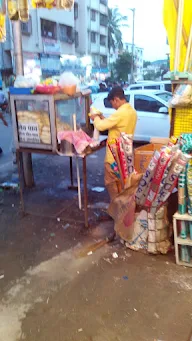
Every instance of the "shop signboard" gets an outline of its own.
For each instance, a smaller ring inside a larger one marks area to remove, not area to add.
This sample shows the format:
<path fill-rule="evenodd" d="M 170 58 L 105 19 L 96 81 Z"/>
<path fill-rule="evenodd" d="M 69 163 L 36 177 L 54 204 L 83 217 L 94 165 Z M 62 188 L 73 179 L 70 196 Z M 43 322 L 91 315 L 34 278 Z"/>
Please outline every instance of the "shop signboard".
<path fill-rule="evenodd" d="M 43 45 L 44 53 L 47 54 L 51 54 L 60 55 L 61 51 L 61 49 L 60 42 L 59 42 L 55 40 L 44 38 L 43 41 Z"/>
<path fill-rule="evenodd" d="M 54 74 L 58 74 L 60 73 L 61 65 L 60 60 L 60 56 L 48 54 L 40 54 L 41 64 L 41 68 L 43 73 L 50 74 L 50 75 L 54 73 Z"/>
<path fill-rule="evenodd" d="M 20 123 L 18 124 L 19 138 L 20 142 L 36 143 L 40 143 L 40 138 L 38 124 L 36 123 Z"/>

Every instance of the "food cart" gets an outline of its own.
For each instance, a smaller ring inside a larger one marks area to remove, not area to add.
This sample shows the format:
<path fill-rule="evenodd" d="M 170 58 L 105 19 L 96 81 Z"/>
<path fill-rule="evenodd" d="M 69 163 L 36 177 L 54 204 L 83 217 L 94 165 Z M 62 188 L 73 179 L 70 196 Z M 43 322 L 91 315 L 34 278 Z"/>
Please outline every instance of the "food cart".
<path fill-rule="evenodd" d="M 20 183 L 20 190 L 22 206 L 24 211 L 24 205 L 22 179 L 22 164 L 20 155 L 23 152 L 58 155 L 69 158 L 70 162 L 70 175 L 71 187 L 74 188 L 73 175 L 73 158 L 77 161 L 81 159 L 83 163 L 83 178 L 84 200 L 84 212 L 85 226 L 88 227 L 88 202 L 87 179 L 87 172 L 86 159 L 88 155 L 97 151 L 106 146 L 106 137 L 100 138 L 100 143 L 94 148 L 89 147 L 80 155 L 77 154 L 72 144 L 66 141 L 58 142 L 57 134 L 62 131 L 67 131 L 74 130 L 74 115 L 77 128 L 80 128 L 91 137 L 92 131 L 88 114 L 90 110 L 90 94 L 85 94 L 77 93 L 73 96 L 58 93 L 54 95 L 30 94 L 26 95 L 20 94 L 11 94 L 10 98 L 13 126 L 15 146 L 17 155 Z M 81 195 L 79 185 L 79 196 Z M 81 201 L 79 206 L 81 209 Z"/>

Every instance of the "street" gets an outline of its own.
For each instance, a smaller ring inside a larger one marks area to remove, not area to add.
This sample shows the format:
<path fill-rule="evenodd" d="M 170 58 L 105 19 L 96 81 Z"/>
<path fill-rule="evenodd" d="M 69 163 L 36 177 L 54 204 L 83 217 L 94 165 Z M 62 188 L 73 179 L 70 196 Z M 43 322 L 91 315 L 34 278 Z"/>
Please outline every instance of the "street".
<path fill-rule="evenodd" d="M 12 170 L 12 162 L 13 158 L 12 154 L 13 142 L 13 135 L 12 131 L 11 118 L 9 114 L 7 114 L 4 116 L 8 124 L 8 127 L 4 126 L 3 122 L 0 119 L 0 147 L 2 148 L 3 152 L 4 153 L 0 155 L 0 178 L 6 176 L 7 172 Z"/>
<path fill-rule="evenodd" d="M 152 341 L 156 340 L 171 341 L 188 340 L 192 323 L 192 276 L 190 268 L 176 266 L 173 252 L 166 256 L 152 256 L 131 251 L 123 246 L 119 241 L 97 248 L 98 242 L 104 240 L 113 227 L 113 222 L 101 220 L 109 200 L 106 191 L 99 193 L 92 190 L 94 186 L 104 187 L 103 174 L 104 149 L 88 159 L 88 180 L 90 215 L 90 230 L 83 227 L 83 213 L 78 210 L 76 192 L 66 190 L 69 183 L 68 158 L 44 156 L 33 158 L 36 188 L 25 193 L 26 210 L 31 212 L 23 217 L 20 209 L 19 194 L 12 191 L 1 192 L 0 239 L 0 341 L 16 341 L 20 340 L 35 341 L 79 341 Z M 1 163 L 1 179 L 7 178 Z M 119 255 L 116 259 L 112 256 L 115 252 Z M 5 134 L 8 142 L 12 139 Z M 1 145 L 7 145 L 4 140 Z M 8 155 L 3 157 L 5 161 Z"/>

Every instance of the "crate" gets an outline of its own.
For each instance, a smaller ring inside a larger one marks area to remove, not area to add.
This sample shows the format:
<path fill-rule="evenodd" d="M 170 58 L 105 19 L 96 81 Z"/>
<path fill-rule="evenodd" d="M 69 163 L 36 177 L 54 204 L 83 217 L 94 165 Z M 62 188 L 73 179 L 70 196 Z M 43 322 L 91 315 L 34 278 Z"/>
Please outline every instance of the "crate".
<path fill-rule="evenodd" d="M 183 245 L 191 248 L 192 250 L 192 240 L 189 235 L 184 239 L 179 236 L 178 229 L 178 221 L 192 222 L 192 216 L 191 216 L 188 214 L 184 214 L 182 215 L 178 213 L 175 213 L 174 217 L 173 215 L 173 220 L 174 236 L 175 250 L 176 264 L 185 266 L 190 267 L 192 267 L 192 258 L 191 256 L 191 260 L 188 264 L 188 262 L 184 262 L 181 260 L 180 253 L 180 247 Z"/>
<path fill-rule="evenodd" d="M 10 94 L 13 95 L 30 95 L 32 93 L 33 89 L 34 88 L 20 88 L 10 87 L 9 90 Z"/>
<path fill-rule="evenodd" d="M 179 137 L 180 135 L 184 133 L 188 133 L 192 132 L 192 108 L 187 108 L 177 108 L 175 109 L 175 113 L 174 126 L 173 133 L 175 137 Z"/>
<path fill-rule="evenodd" d="M 157 143 L 152 143 L 136 148 L 134 151 L 134 162 L 135 170 L 139 173 L 144 173 L 146 170 L 153 155 L 155 150 L 161 151 L 159 150 L 165 145 L 161 143 L 155 144 Z"/>

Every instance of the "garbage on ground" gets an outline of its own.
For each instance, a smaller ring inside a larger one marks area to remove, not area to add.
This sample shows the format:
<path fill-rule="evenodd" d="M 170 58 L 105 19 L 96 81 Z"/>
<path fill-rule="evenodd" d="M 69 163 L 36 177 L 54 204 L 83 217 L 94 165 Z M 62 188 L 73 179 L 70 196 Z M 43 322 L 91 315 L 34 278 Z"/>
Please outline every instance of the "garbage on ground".
<path fill-rule="evenodd" d="M 19 184 L 18 183 L 10 182 L 4 182 L 0 184 L 0 188 L 5 189 L 18 189 L 19 188 Z"/>
<path fill-rule="evenodd" d="M 77 332 L 83 332 L 83 329 L 81 328 L 77 330 L 79 331 Z"/>
<path fill-rule="evenodd" d="M 4 274 L 0 275 L 0 280 L 3 279 L 4 279 Z"/>
<path fill-rule="evenodd" d="M 115 251 L 112 255 L 114 259 L 117 259 L 118 257 L 118 255 Z"/>
<path fill-rule="evenodd" d="M 123 276 L 124 281 L 125 280 L 128 280 L 128 276 Z"/>
<path fill-rule="evenodd" d="M 55 237 L 55 233 L 50 233 L 50 237 Z"/>
<path fill-rule="evenodd" d="M 93 254 L 93 253 L 94 252 L 90 251 L 86 254 L 89 256 Z"/>
<path fill-rule="evenodd" d="M 58 217 L 57 220 L 59 222 L 62 220 Z"/>
<path fill-rule="evenodd" d="M 154 313 L 154 318 L 155 316 L 158 320 L 160 317 L 157 313 Z"/>
<path fill-rule="evenodd" d="M 67 230 L 70 226 L 70 224 L 68 223 L 65 225 L 61 227 L 65 230 Z"/>

